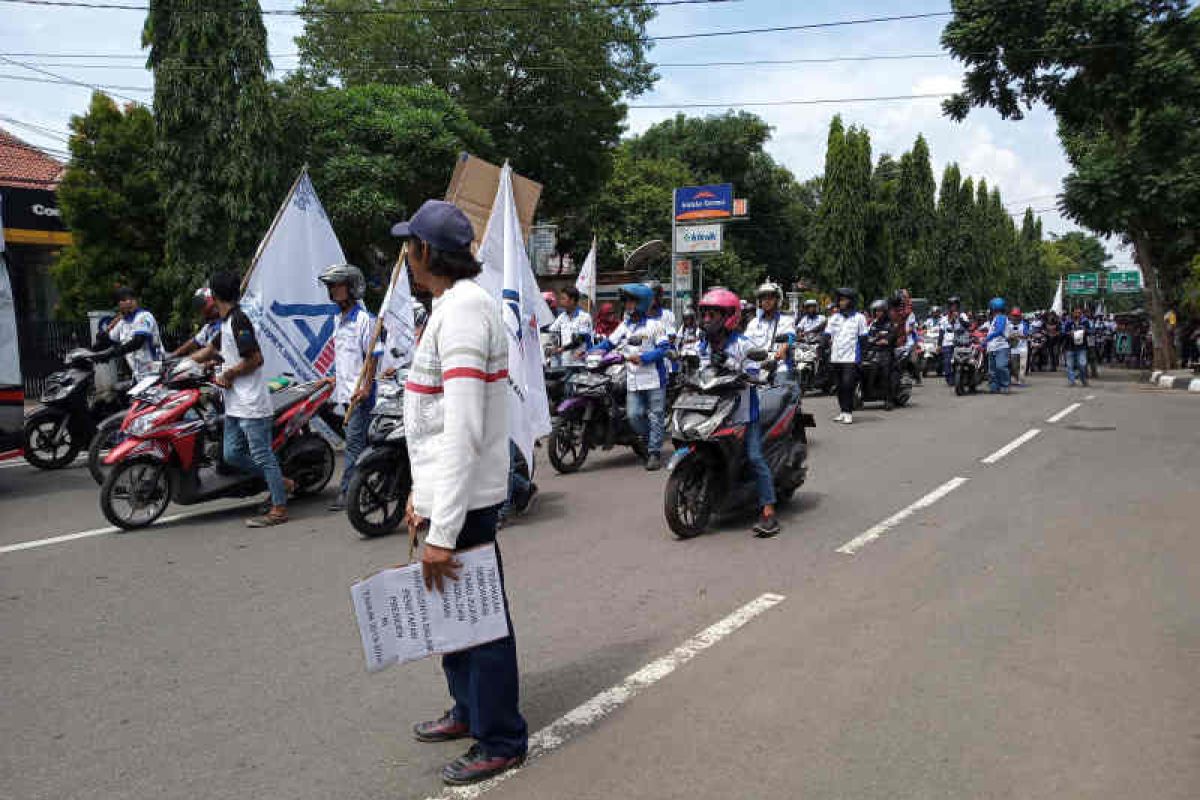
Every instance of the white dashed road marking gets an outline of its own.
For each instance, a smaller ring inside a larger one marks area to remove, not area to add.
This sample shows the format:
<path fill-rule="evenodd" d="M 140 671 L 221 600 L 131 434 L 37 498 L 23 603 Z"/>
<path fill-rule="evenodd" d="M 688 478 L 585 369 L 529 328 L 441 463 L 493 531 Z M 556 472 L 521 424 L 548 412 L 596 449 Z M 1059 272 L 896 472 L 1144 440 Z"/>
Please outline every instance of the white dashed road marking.
<path fill-rule="evenodd" d="M 836 552 L 848 555 L 853 555 L 867 544 L 876 540 L 891 528 L 903 521 L 917 511 L 930 506 L 969 480 L 963 477 L 955 477 L 931 492 L 838 548 Z"/>
<path fill-rule="evenodd" d="M 1049 423 L 1056 423 L 1082 406 L 1081 403 L 1073 403 L 1045 421 Z"/>
<path fill-rule="evenodd" d="M 1019 447 L 1034 438 L 1041 433 L 1040 429 L 1031 429 L 995 452 L 981 460 L 983 464 L 994 464 Z"/>
<path fill-rule="evenodd" d="M 530 737 L 526 765 L 537 759 L 550 753 L 614 711 L 643 690 L 666 677 L 700 653 L 735 632 L 756 617 L 783 601 L 785 596 L 767 593 L 761 596 L 686 641 L 670 653 L 648 664 L 616 685 L 600 693 L 553 722 Z M 518 769 L 503 773 L 496 777 L 472 786 L 449 788 L 436 796 L 436 800 L 458 800 L 478 797 L 521 771 Z"/>

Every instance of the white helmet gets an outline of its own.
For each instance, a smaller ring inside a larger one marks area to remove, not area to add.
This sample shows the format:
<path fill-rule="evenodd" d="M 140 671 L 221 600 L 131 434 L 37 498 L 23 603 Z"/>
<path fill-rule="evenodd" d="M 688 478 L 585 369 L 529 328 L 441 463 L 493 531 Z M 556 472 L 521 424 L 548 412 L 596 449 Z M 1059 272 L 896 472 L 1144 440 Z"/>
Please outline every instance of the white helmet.
<path fill-rule="evenodd" d="M 782 300 L 783 296 L 783 291 L 779 285 L 768 279 L 768 281 L 760 285 L 756 291 L 756 297 L 760 298 L 766 295 L 774 295 L 778 300 Z"/>

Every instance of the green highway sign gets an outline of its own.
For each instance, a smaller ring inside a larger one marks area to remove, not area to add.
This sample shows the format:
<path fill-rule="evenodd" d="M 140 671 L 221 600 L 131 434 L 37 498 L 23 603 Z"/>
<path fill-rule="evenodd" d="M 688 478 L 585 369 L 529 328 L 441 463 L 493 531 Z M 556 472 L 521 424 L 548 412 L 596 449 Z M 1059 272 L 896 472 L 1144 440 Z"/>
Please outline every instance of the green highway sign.
<path fill-rule="evenodd" d="M 1141 276 L 1140 272 L 1134 270 L 1132 271 L 1117 271 L 1109 272 L 1107 276 L 1108 280 L 1108 291 L 1112 293 L 1136 293 L 1142 291 Z"/>
<path fill-rule="evenodd" d="M 1072 273 L 1067 275 L 1066 293 L 1070 295 L 1088 295 L 1097 294 L 1100 286 L 1100 274 L 1093 272 L 1091 273 Z"/>

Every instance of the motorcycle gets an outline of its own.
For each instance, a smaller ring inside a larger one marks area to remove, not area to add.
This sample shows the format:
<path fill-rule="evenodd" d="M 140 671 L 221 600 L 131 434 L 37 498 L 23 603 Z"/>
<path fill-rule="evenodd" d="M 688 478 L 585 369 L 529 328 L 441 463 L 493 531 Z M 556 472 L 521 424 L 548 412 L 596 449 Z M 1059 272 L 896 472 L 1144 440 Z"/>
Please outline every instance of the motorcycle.
<path fill-rule="evenodd" d="M 567 380 L 566 397 L 557 408 L 547 446 L 550 462 L 559 473 L 568 474 L 580 470 L 593 446 L 608 450 L 617 445 L 632 447 L 639 458 L 646 458 L 645 445 L 630 425 L 625 412 L 626 390 L 626 376 L 625 357 L 618 351 L 606 353 L 593 352 L 586 356 L 584 369 L 574 371 Z"/>
<path fill-rule="evenodd" d="M 112 348 L 95 351 L 85 348 L 76 348 L 67 353 L 64 359 L 64 369 L 50 375 L 47 379 L 40 405 L 25 418 L 23 428 L 23 450 L 29 463 L 41 469 L 50 470 L 66 467 L 91 442 L 99 421 L 128 406 L 127 392 L 133 382 L 98 378 L 96 365 L 114 358 Z M 109 374 L 115 374 L 115 370 L 105 370 Z"/>
<path fill-rule="evenodd" d="M 924 377 L 941 374 L 942 360 L 939 344 L 939 332 L 935 330 L 924 333 L 920 343 L 920 371 Z"/>
<path fill-rule="evenodd" d="M 162 387 L 151 400 L 153 404 L 128 424 L 127 437 L 103 461 L 111 469 L 101 490 L 100 505 L 105 518 L 125 531 L 153 524 L 172 501 L 187 506 L 224 497 L 247 497 L 264 490 L 263 479 L 230 469 L 220 459 L 221 425 L 203 412 L 219 389 L 208 380 L 208 372 L 190 360 L 173 377 L 171 387 Z M 332 446 L 310 427 L 311 419 L 320 412 L 334 390 L 331 384 L 319 381 L 291 386 L 271 396 L 274 412 L 271 442 L 285 477 L 295 480 L 297 497 L 321 492 L 334 474 L 335 463 Z"/>
<path fill-rule="evenodd" d="M 395 382 L 379 383 L 377 400 L 367 434 L 368 445 L 359 456 L 347 492 L 346 511 L 352 526 L 365 537 L 376 537 L 391 533 L 399 527 L 403 519 L 412 481 L 403 416 L 403 388 L 405 375 L 398 375 Z"/>
<path fill-rule="evenodd" d="M 1030 371 L 1043 371 L 1047 368 L 1049 361 L 1048 348 L 1048 339 L 1045 333 L 1040 330 L 1036 330 L 1031 335 L 1029 339 L 1029 367 Z"/>
<path fill-rule="evenodd" d="M 955 334 L 952 362 L 954 373 L 954 383 L 955 393 L 958 397 L 968 393 L 977 393 L 978 386 L 988 379 L 988 363 L 985 348 L 980 338 L 969 332 L 963 331 Z"/>
<path fill-rule="evenodd" d="M 887 351 L 869 347 L 864 353 L 860 368 L 861 378 L 855 398 L 855 407 L 860 409 L 865 402 L 886 402 L 886 394 L 891 384 L 896 387 L 893 402 L 895 406 L 902 407 L 907 406 L 911 399 L 914 382 L 911 372 L 912 364 L 908 356 L 909 348 L 905 347 L 894 350 L 888 366 Z M 888 374 L 884 374 L 884 369 L 889 369 Z"/>
<path fill-rule="evenodd" d="M 707 367 L 689 369 L 685 389 L 671 411 L 668 430 L 676 449 L 668 465 L 669 476 L 664 495 L 664 511 L 669 527 L 678 538 L 693 538 L 704 531 L 714 515 L 755 504 L 758 495 L 745 457 L 745 425 L 728 422 L 738 403 L 741 391 L 752 382 L 760 388 L 760 424 L 764 430 L 764 454 L 773 474 L 778 499 L 789 500 L 806 479 L 807 441 L 806 428 L 816 427 L 812 415 L 801 412 L 802 393 L 795 381 L 782 381 L 773 387 L 769 378 L 755 381 L 741 371 L 723 368 L 723 359 L 715 356 Z M 757 350 L 748 355 L 756 362 L 766 360 L 766 351 Z"/>
<path fill-rule="evenodd" d="M 829 392 L 832 383 L 831 372 L 826 355 L 824 337 L 817 333 L 808 333 L 802 335 L 793 345 L 793 360 L 802 392 L 819 391 Z"/>
<path fill-rule="evenodd" d="M 158 389 L 170 383 L 172 374 L 179 363 L 178 359 L 163 361 L 159 374 L 147 376 L 132 385 L 126 393 L 130 406 L 106 417 L 98 424 L 89 444 L 87 462 L 89 472 L 98 485 L 102 485 L 109 471 L 103 462 L 108 453 L 125 438 L 125 422 L 144 413 L 153 406 L 151 398 L 158 396 Z M 219 404 L 220 394 L 215 396 Z"/>

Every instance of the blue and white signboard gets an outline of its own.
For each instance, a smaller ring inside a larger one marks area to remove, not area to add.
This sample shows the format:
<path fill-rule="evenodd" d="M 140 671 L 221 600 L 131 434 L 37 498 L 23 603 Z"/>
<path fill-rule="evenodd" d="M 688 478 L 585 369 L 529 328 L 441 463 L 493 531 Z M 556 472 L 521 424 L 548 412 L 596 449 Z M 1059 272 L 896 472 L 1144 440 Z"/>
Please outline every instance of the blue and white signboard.
<path fill-rule="evenodd" d="M 675 233 L 675 252 L 680 254 L 717 253 L 721 252 L 723 239 L 723 226 L 719 224 L 677 226 Z"/>
<path fill-rule="evenodd" d="M 726 219 L 733 216 L 733 205 L 734 201 L 732 184 L 715 185 L 679 188 L 675 190 L 675 202 L 674 217 L 676 221 L 685 221 L 715 219 Z"/>

